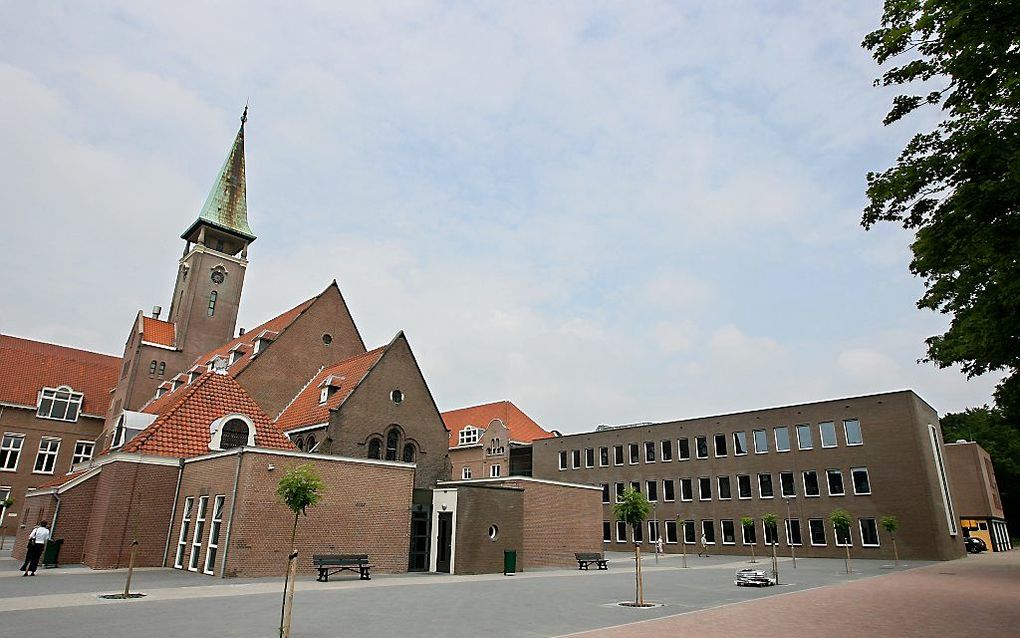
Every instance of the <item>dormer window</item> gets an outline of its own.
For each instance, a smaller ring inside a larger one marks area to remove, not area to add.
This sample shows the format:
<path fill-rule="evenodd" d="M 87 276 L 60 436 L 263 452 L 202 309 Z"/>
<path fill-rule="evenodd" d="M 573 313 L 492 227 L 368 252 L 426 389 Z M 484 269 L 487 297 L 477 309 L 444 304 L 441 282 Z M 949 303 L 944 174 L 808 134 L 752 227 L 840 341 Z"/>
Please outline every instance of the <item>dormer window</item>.
<path fill-rule="evenodd" d="M 329 396 L 329 392 L 330 388 L 328 387 L 323 387 L 320 392 L 320 398 L 319 403 L 324 404 L 327 400 Z"/>
<path fill-rule="evenodd" d="M 268 340 L 259 338 L 254 341 L 252 355 L 253 357 L 261 352 L 264 347 L 269 344 Z"/>
<path fill-rule="evenodd" d="M 83 393 L 74 392 L 69 386 L 61 386 L 57 388 L 43 388 L 40 392 L 37 416 L 41 418 L 73 422 L 77 421 L 83 400 Z"/>
<path fill-rule="evenodd" d="M 230 357 L 229 361 L 231 365 L 243 357 L 244 353 L 241 349 L 230 350 Z"/>
<path fill-rule="evenodd" d="M 183 386 L 183 382 L 180 377 L 180 376 L 175 376 L 171 383 L 171 392 L 177 390 L 182 384 Z"/>
<path fill-rule="evenodd" d="M 155 395 L 157 399 L 164 395 L 167 391 L 167 388 L 161 385 L 161 386 L 157 387 L 156 394 L 157 395 Z"/>
<path fill-rule="evenodd" d="M 213 422 L 210 427 L 211 437 L 209 447 L 213 450 L 226 450 L 246 446 L 255 447 L 255 427 L 253 422 L 246 416 L 239 414 L 225 416 Z"/>
<path fill-rule="evenodd" d="M 188 381 L 187 381 L 189 384 L 193 382 L 199 377 L 201 373 L 196 370 L 194 370 L 189 373 L 188 377 Z"/>
<path fill-rule="evenodd" d="M 468 445 L 477 443 L 479 438 L 479 429 L 473 426 L 468 425 L 459 432 L 458 439 L 458 445 Z"/>

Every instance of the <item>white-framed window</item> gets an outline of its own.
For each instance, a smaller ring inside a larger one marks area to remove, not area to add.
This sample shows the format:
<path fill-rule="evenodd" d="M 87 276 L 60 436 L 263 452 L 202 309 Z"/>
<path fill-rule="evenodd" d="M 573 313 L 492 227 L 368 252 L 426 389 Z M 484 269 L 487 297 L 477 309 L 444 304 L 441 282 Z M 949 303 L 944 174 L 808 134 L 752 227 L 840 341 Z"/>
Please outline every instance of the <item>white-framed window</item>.
<path fill-rule="evenodd" d="M 801 450 L 809 450 L 813 448 L 813 442 L 810 424 L 800 424 L 796 426 L 798 442 L 798 448 Z"/>
<path fill-rule="evenodd" d="M 828 496 L 841 496 L 845 495 L 845 489 L 841 470 L 837 469 L 829 469 L 826 471 L 828 487 Z"/>
<path fill-rule="evenodd" d="M 585 468 L 593 468 L 595 464 L 595 448 L 585 448 Z"/>
<path fill-rule="evenodd" d="M 658 482 L 655 480 L 647 480 L 646 483 L 646 494 L 648 501 L 653 502 L 658 502 Z"/>
<path fill-rule="evenodd" d="M 472 469 L 469 467 L 463 467 L 462 470 L 462 479 L 471 479 L 472 477 Z"/>
<path fill-rule="evenodd" d="M 758 429 L 752 431 L 755 453 L 756 454 L 764 454 L 768 452 L 768 443 L 767 434 L 764 429 Z"/>
<path fill-rule="evenodd" d="M 230 350 L 229 357 L 229 365 L 233 364 L 243 357 L 244 352 L 238 349 Z"/>
<path fill-rule="evenodd" d="M 83 393 L 75 392 L 68 386 L 61 386 L 57 388 L 45 387 L 40 390 L 38 400 L 37 416 L 41 418 L 72 422 L 77 422 L 83 400 Z"/>
<path fill-rule="evenodd" d="M 658 540 L 660 531 L 659 520 L 647 520 L 648 532 L 648 539 L 650 543 L 654 543 Z"/>
<path fill-rule="evenodd" d="M 625 483 L 619 482 L 614 483 L 615 495 L 615 502 L 617 503 L 621 502 L 623 494 L 625 491 L 626 487 Z"/>
<path fill-rule="evenodd" d="M 753 522 L 749 525 L 741 525 L 742 535 L 742 541 L 743 545 L 756 545 L 756 528 Z"/>
<path fill-rule="evenodd" d="M 673 453 L 672 444 L 672 440 L 664 440 L 660 442 L 660 457 L 663 462 L 668 462 L 672 461 Z"/>
<path fill-rule="evenodd" d="M 319 403 L 324 404 L 328 400 L 329 396 L 329 386 L 321 388 L 320 393 Z"/>
<path fill-rule="evenodd" d="M 647 463 L 656 463 L 656 446 L 654 442 L 650 441 L 644 443 L 644 451 L 645 449 L 644 462 Z"/>
<path fill-rule="evenodd" d="M 802 472 L 804 492 L 805 497 L 820 497 L 820 491 L 817 473 L 815 470 L 806 470 Z"/>
<path fill-rule="evenodd" d="M 684 520 L 682 525 L 684 540 L 684 544 L 692 545 L 697 542 L 695 520 Z"/>
<path fill-rule="evenodd" d="M 490 466 L 490 477 L 501 477 L 501 464 L 494 464 Z"/>
<path fill-rule="evenodd" d="M 635 544 L 641 544 L 644 542 L 643 527 L 644 526 L 639 525 L 632 527 L 633 533 L 633 540 Z"/>
<path fill-rule="evenodd" d="M 91 460 L 93 456 L 95 444 L 93 441 L 86 441 L 80 440 L 75 442 L 75 447 L 72 459 L 72 465 L 74 465 Z"/>
<path fill-rule="evenodd" d="M 193 504 L 193 497 L 186 497 L 183 506 L 182 519 L 177 550 L 175 557 L 174 567 L 180 569 L 184 567 L 184 556 L 186 551 L 190 529 Z"/>
<path fill-rule="evenodd" d="M 795 482 L 794 474 L 791 472 L 780 472 L 781 494 L 784 497 L 788 497 L 792 498 L 796 497 Z"/>
<path fill-rule="evenodd" d="M 639 481 L 631 481 L 630 484 L 630 488 L 634 491 L 638 493 L 641 493 L 642 489 L 641 482 Z"/>
<path fill-rule="evenodd" d="M 668 519 L 664 521 L 665 531 L 665 544 L 677 544 L 678 540 L 677 531 L 677 521 L 672 519 Z"/>
<path fill-rule="evenodd" d="M 812 546 L 823 546 L 827 545 L 825 528 L 823 519 L 809 519 L 809 525 L 810 541 Z"/>
<path fill-rule="evenodd" d="M 0 446 L 0 471 L 16 471 L 21 452 L 25 438 L 23 434 L 9 433 L 4 433 Z"/>
<path fill-rule="evenodd" d="M 616 523 L 616 543 L 626 543 L 628 539 L 626 522 L 618 520 Z"/>
<path fill-rule="evenodd" d="M 459 431 L 458 436 L 458 445 L 469 445 L 477 443 L 479 436 L 479 429 L 469 424 Z"/>
<path fill-rule="evenodd" d="M 709 451 L 707 439 L 707 436 L 695 436 L 696 455 L 698 459 L 707 459 L 709 456 Z"/>
<path fill-rule="evenodd" d="M 599 467 L 608 467 L 610 464 L 609 448 L 604 446 L 599 448 Z"/>
<path fill-rule="evenodd" d="M 562 471 L 567 469 L 568 454 L 566 450 L 562 450 L 558 452 L 558 470 Z"/>
<path fill-rule="evenodd" d="M 685 461 L 691 459 L 690 450 L 690 446 L 688 438 L 682 438 L 678 440 L 678 461 Z"/>
<path fill-rule="evenodd" d="M 819 429 L 821 444 L 822 448 L 832 448 L 837 446 L 837 443 L 834 422 L 829 421 L 819 423 Z"/>
<path fill-rule="evenodd" d="M 33 468 L 33 473 L 38 474 L 53 474 L 61 441 L 61 438 L 47 437 L 43 437 L 40 441 L 39 447 Z"/>
<path fill-rule="evenodd" d="M 727 475 L 717 476 L 717 492 L 719 500 L 728 500 L 732 499 L 730 477 Z"/>
<path fill-rule="evenodd" d="M 734 453 L 735 456 L 741 456 L 746 455 L 748 450 L 747 443 L 746 432 L 742 431 L 732 433 Z"/>
<path fill-rule="evenodd" d="M 612 526 L 611 521 L 607 520 L 603 520 L 603 542 L 608 543 L 612 542 Z"/>
<path fill-rule="evenodd" d="M 937 431 L 934 425 L 928 423 L 929 431 L 929 437 L 939 478 L 945 513 L 950 533 L 953 537 L 958 534 L 957 522 L 950 491 Z"/>
<path fill-rule="evenodd" d="M 199 563 L 208 502 L 208 496 L 200 496 L 196 513 L 192 543 L 192 547 L 188 570 L 197 572 Z"/>
<path fill-rule="evenodd" d="M 699 477 L 699 501 L 710 501 L 712 497 L 711 477 Z"/>
<path fill-rule="evenodd" d="M 663 502 L 671 502 L 675 501 L 675 483 L 673 479 L 664 479 L 662 483 L 663 487 Z"/>
<path fill-rule="evenodd" d="M 716 458 L 727 457 L 727 438 L 725 434 L 714 434 L 714 452 Z"/>
<path fill-rule="evenodd" d="M 249 417 L 241 414 L 230 414 L 215 420 L 210 426 L 211 436 L 209 446 L 210 450 L 224 450 L 247 446 L 255 447 L 255 435 L 256 429 L 254 424 Z M 308 451 L 314 451 L 314 446 L 311 442 L 307 446 Z"/>
<path fill-rule="evenodd" d="M 0 503 L 5 502 L 9 498 L 12 491 L 12 486 L 0 486 Z M 5 520 L 7 512 L 7 506 L 0 506 L 0 520 Z"/>
<path fill-rule="evenodd" d="M 214 500 L 209 537 L 207 543 L 205 564 L 203 572 L 207 574 L 213 574 L 218 550 L 219 539 L 222 522 L 225 495 L 215 495 Z"/>
<path fill-rule="evenodd" d="M 689 502 L 693 500 L 693 486 L 691 478 L 680 478 L 680 493 L 681 501 L 685 502 Z"/>
<path fill-rule="evenodd" d="M 620 466 L 624 465 L 624 449 L 623 445 L 616 445 L 613 447 L 614 461 L 614 466 Z"/>
<path fill-rule="evenodd" d="M 607 504 L 605 503 L 610 503 L 610 488 L 608 483 L 601 483 L 602 491 L 602 503 Z"/>
<path fill-rule="evenodd" d="M 835 545 L 841 547 L 852 546 L 852 527 L 843 532 L 838 529 L 835 530 Z"/>
<path fill-rule="evenodd" d="M 770 473 L 758 473 L 759 491 L 759 498 L 764 499 L 770 499 L 774 497 L 772 478 Z"/>
<path fill-rule="evenodd" d="M 798 546 L 802 545 L 801 528 L 799 519 L 785 519 L 786 537 L 787 546 Z"/>
<path fill-rule="evenodd" d="M 577 449 L 578 450 L 571 450 L 571 465 L 572 469 L 580 469 L 581 465 L 581 450 Z"/>
<path fill-rule="evenodd" d="M 861 545 L 864 547 L 876 547 L 880 546 L 880 541 L 877 524 L 875 518 L 863 518 L 859 520 L 859 526 L 861 537 Z"/>
<path fill-rule="evenodd" d="M 844 432 L 846 444 L 849 446 L 857 446 L 863 444 L 863 440 L 861 426 L 859 419 L 848 419 L 843 421 Z"/>
<path fill-rule="evenodd" d="M 768 525 L 764 520 L 762 520 L 764 545 L 769 546 L 778 542 L 776 525 Z"/>
<path fill-rule="evenodd" d="M 871 495 L 871 488 L 869 475 L 866 467 L 855 467 L 851 469 L 852 482 L 855 495 Z"/>
<path fill-rule="evenodd" d="M 713 520 L 702 520 L 702 534 L 705 539 L 705 545 L 715 545 L 715 528 Z"/>
<path fill-rule="evenodd" d="M 629 460 L 629 465 L 637 465 L 640 459 L 640 452 L 639 445 L 635 443 L 628 444 Z"/>
<path fill-rule="evenodd" d="M 789 431 L 787 426 L 774 427 L 774 434 L 777 452 L 789 452 L 791 448 L 790 442 Z"/>
<path fill-rule="evenodd" d="M 722 536 L 722 545 L 736 545 L 734 521 L 732 520 L 721 520 L 720 524 Z"/>
<path fill-rule="evenodd" d="M 752 488 L 750 475 L 737 475 L 738 491 L 738 499 L 748 499 L 752 498 Z"/>

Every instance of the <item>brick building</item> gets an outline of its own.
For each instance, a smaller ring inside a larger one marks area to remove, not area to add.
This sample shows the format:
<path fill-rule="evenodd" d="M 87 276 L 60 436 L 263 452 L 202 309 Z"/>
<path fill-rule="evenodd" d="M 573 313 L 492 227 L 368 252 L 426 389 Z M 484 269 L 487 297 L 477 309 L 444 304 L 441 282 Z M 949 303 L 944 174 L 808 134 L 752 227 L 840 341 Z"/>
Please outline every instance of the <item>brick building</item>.
<path fill-rule="evenodd" d="M 451 479 L 491 478 L 511 475 L 516 476 L 532 476 L 532 444 L 534 440 L 558 436 L 556 432 L 548 432 L 510 401 L 501 401 L 458 409 L 441 413 L 449 433 L 449 452 L 451 463 Z"/>
<path fill-rule="evenodd" d="M 962 556 L 964 551 L 950 481 L 951 469 L 945 461 L 937 413 L 911 390 L 677 421 L 601 428 L 592 432 L 534 441 L 534 476 L 542 478 L 598 485 L 603 489 L 603 546 L 621 548 L 663 536 L 666 552 L 679 552 L 681 541 L 692 546 L 705 534 L 712 553 L 747 554 L 755 544 L 760 554 L 772 539 L 762 522 L 762 515 L 773 512 L 780 521 L 777 533 L 781 552 L 792 546 L 799 556 L 840 557 L 847 542 L 861 558 L 892 558 L 892 545 L 878 522 L 885 515 L 897 516 L 901 525 L 896 537 L 901 558 L 946 560 Z M 636 534 L 612 517 L 612 503 L 628 486 L 643 492 L 654 505 L 653 516 Z M 838 538 L 827 517 L 837 507 L 848 511 L 855 521 L 849 538 Z M 745 515 L 754 519 L 754 527 L 744 528 L 740 521 Z M 678 517 L 687 523 L 678 528 Z"/>
<path fill-rule="evenodd" d="M 987 452 L 977 443 L 961 440 L 945 445 L 945 459 L 950 471 L 953 492 L 964 536 L 980 537 L 991 551 L 1007 551 L 1012 549 L 998 487 L 991 459 Z"/>

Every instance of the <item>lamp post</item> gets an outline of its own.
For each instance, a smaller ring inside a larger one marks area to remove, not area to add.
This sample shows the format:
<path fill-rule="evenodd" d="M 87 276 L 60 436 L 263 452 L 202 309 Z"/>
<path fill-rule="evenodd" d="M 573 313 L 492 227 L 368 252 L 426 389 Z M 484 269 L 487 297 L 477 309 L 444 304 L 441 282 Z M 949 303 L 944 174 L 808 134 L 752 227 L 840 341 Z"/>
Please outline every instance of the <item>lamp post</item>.
<path fill-rule="evenodd" d="M 791 524 L 792 518 L 790 508 L 790 498 L 784 496 L 783 499 L 786 505 L 787 513 L 787 521 L 786 525 L 787 529 L 788 544 L 790 549 L 793 568 L 796 568 L 796 559 L 794 546 L 792 542 L 792 531 Z"/>
<path fill-rule="evenodd" d="M 686 520 L 681 519 L 681 515 L 677 515 L 677 523 L 679 534 L 679 539 L 682 550 L 682 567 L 687 569 L 686 546 Z"/>

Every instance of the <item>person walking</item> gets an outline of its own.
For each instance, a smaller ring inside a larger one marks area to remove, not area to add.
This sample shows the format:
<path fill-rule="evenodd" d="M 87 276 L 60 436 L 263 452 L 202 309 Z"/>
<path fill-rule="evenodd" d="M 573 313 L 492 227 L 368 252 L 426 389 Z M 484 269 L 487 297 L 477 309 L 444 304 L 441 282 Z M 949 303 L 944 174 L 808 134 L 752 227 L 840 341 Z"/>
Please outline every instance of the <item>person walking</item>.
<path fill-rule="evenodd" d="M 704 531 L 700 539 L 699 547 L 698 556 L 703 556 L 708 557 L 707 538 Z"/>
<path fill-rule="evenodd" d="M 38 563 L 50 534 L 47 522 L 43 521 L 38 523 L 29 535 L 27 552 L 25 562 L 22 567 L 23 572 L 23 576 L 34 576 L 38 565 Z"/>

